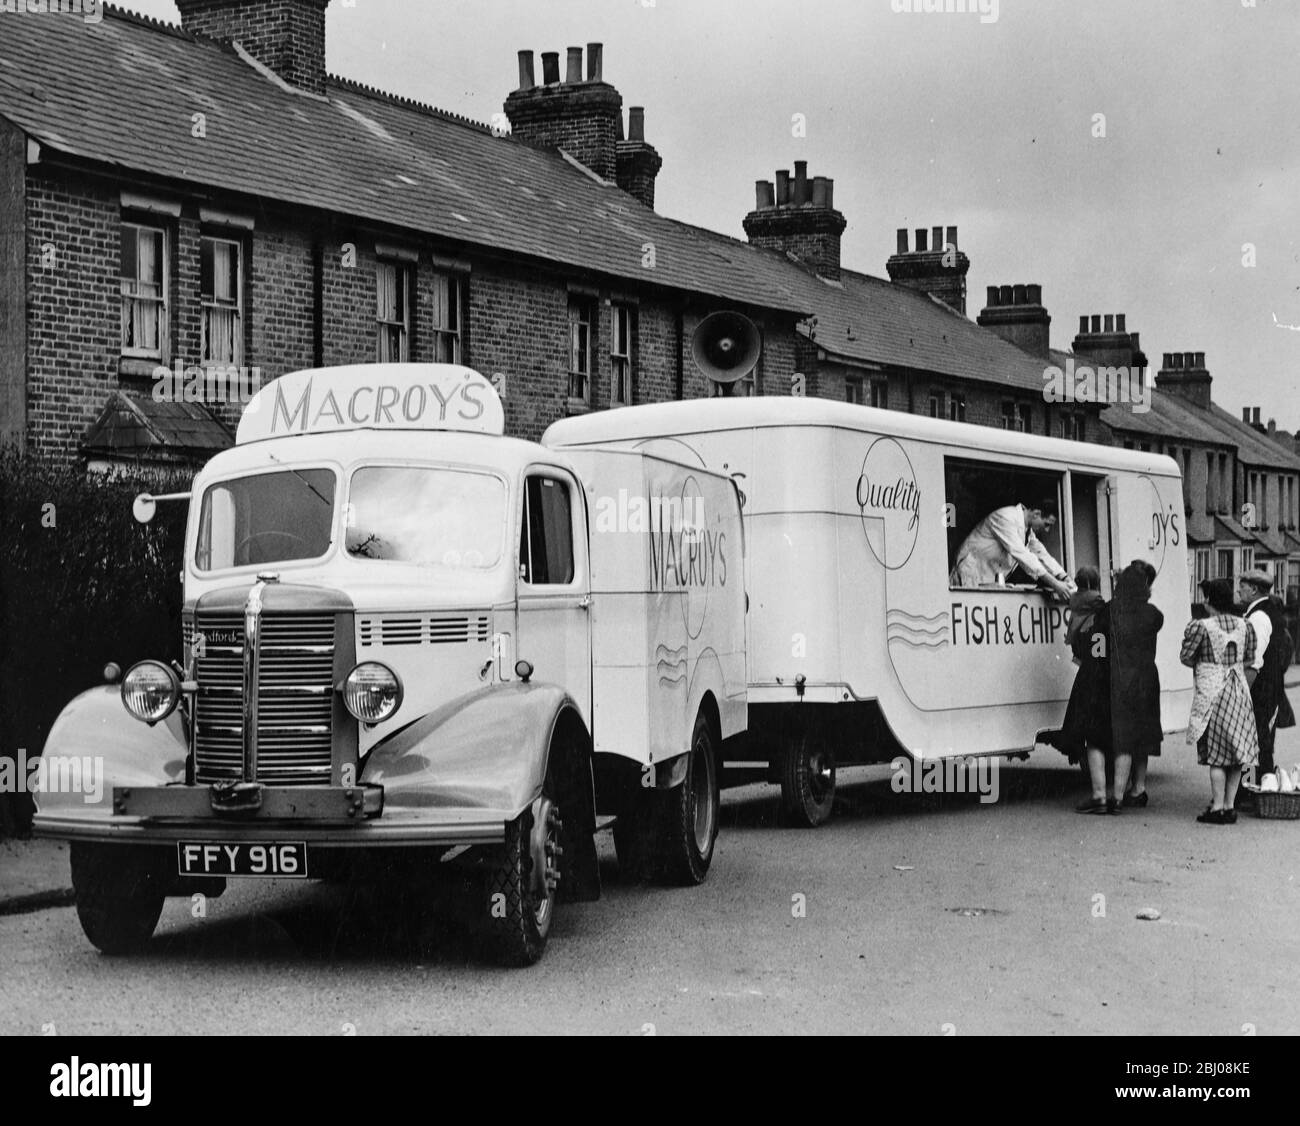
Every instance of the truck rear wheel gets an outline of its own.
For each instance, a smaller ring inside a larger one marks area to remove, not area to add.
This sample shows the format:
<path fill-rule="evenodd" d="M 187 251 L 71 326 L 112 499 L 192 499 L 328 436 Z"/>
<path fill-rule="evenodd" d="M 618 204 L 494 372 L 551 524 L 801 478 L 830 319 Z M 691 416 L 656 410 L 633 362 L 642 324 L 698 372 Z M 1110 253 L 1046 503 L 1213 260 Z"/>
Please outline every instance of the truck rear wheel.
<path fill-rule="evenodd" d="M 486 937 L 493 956 L 502 964 L 513 966 L 533 965 L 542 957 L 552 925 L 558 880 L 560 819 L 559 810 L 543 786 L 543 792 L 530 807 L 507 825 L 503 856 L 488 876 Z"/>
<path fill-rule="evenodd" d="M 105 954 L 119 955 L 137 952 L 146 946 L 155 929 L 163 907 L 168 876 L 165 864 L 169 854 L 130 846 L 107 846 L 73 841 L 70 852 L 71 872 L 77 913 L 84 932 L 92 944 Z"/>
<path fill-rule="evenodd" d="M 832 814 L 836 784 L 836 767 L 832 748 L 813 725 L 799 725 L 787 739 L 781 774 L 782 814 L 787 823 L 801 827 L 816 827 L 826 822 Z"/>
<path fill-rule="evenodd" d="M 651 817 L 646 842 L 647 860 L 655 877 L 662 881 L 683 886 L 697 885 L 704 880 L 710 866 L 718 831 L 720 811 L 720 793 L 716 739 L 706 715 L 702 711 L 697 717 L 692 736 L 686 776 L 681 784 L 669 790 L 649 793 Z"/>

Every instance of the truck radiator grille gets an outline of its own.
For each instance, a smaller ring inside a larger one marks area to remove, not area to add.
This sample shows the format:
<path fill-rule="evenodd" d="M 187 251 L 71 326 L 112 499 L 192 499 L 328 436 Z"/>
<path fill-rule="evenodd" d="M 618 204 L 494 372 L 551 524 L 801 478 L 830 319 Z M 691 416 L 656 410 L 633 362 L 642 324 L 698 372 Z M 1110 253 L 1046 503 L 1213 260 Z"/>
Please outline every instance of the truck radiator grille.
<path fill-rule="evenodd" d="M 280 616 L 267 615 L 263 618 L 258 699 L 258 782 L 327 785 L 331 781 L 334 637 L 335 623 L 333 614 Z M 197 659 L 196 678 L 200 688 L 196 703 L 196 781 L 206 783 L 242 777 L 243 614 L 199 614 L 198 631 L 204 635 L 204 654 Z M 193 641 L 193 627 L 186 623 L 187 652 Z"/>

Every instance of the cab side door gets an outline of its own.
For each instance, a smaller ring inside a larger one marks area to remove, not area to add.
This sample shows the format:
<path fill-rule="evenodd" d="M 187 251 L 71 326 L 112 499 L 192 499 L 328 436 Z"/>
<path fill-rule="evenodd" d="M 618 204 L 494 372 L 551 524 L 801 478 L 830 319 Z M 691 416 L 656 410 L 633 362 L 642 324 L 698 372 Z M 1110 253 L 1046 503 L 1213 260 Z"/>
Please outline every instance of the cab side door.
<path fill-rule="evenodd" d="M 570 473 L 556 466 L 529 466 L 522 478 L 520 524 L 517 546 L 517 657 L 533 664 L 535 680 L 561 684 L 577 702 L 590 731 L 592 714 L 590 614 L 590 575 L 586 505 L 581 488 Z"/>

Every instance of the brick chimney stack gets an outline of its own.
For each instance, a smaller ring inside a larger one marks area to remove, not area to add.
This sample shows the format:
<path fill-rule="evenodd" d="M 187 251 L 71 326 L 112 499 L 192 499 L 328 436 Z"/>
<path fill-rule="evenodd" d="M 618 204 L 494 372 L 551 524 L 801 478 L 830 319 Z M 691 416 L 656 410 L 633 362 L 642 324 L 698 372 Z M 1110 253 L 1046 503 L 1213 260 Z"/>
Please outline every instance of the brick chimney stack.
<path fill-rule="evenodd" d="M 908 251 L 908 230 L 900 228 L 897 233 L 897 253 L 888 259 L 886 266 L 891 281 L 899 285 L 930 294 L 964 315 L 966 311 L 966 280 L 970 265 L 968 257 L 958 249 L 956 226 L 944 227 L 936 226 L 931 233 L 922 228 L 915 231 L 915 248 Z"/>
<path fill-rule="evenodd" d="M 644 132 L 644 107 L 631 107 L 628 112 L 628 125 L 627 140 L 623 138 L 621 112 L 619 117 L 616 150 L 617 184 L 653 211 L 654 205 L 655 181 L 662 166 L 662 159 L 655 148 L 646 142 Z"/>
<path fill-rule="evenodd" d="M 1163 392 L 1175 394 L 1198 409 L 1209 409 L 1210 403 L 1212 378 L 1206 367 L 1203 352 L 1164 353 L 1162 367 L 1156 378 L 1156 387 Z"/>
<path fill-rule="evenodd" d="M 604 180 L 616 181 L 618 168 L 618 136 L 621 130 L 622 97 L 613 86 L 603 81 L 603 47 L 598 42 L 587 45 L 587 76 L 582 76 L 582 47 L 569 47 L 564 81 L 560 80 L 558 52 L 543 52 L 543 83 L 535 83 L 532 51 L 519 51 L 521 87 L 510 94 L 503 106 L 515 138 L 540 147 L 560 148 Z"/>
<path fill-rule="evenodd" d="M 787 170 L 777 171 L 775 181 L 758 181 L 756 187 L 756 208 L 745 217 L 743 226 L 751 244 L 789 254 L 824 278 L 838 281 L 841 270 L 841 236 L 847 225 L 844 215 L 833 207 L 834 180 L 820 175 L 808 180 L 806 161 L 796 161 L 793 183 Z"/>
<path fill-rule="evenodd" d="M 1049 331 L 1051 318 L 1042 303 L 1042 287 L 1038 284 L 987 286 L 987 305 L 976 319 L 978 323 L 1035 357 L 1050 358 Z"/>
<path fill-rule="evenodd" d="M 1139 334 L 1126 331 L 1126 314 L 1081 316 L 1079 331 L 1072 344 L 1074 354 L 1101 366 L 1125 366 L 1131 368 L 1145 369 L 1149 361 L 1140 348 Z"/>
<path fill-rule="evenodd" d="M 312 93 L 324 94 L 326 82 L 325 51 L 325 11 L 330 0 L 176 0 L 183 28 L 192 33 L 225 42 L 238 42 L 256 60 L 274 72 L 288 84 Z"/>

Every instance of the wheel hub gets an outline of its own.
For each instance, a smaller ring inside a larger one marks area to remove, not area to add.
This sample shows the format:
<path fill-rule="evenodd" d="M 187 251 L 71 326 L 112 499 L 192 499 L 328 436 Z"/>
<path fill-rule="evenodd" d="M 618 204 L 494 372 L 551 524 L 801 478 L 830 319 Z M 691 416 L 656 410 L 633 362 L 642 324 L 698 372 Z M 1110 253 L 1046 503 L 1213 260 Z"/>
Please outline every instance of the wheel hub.
<path fill-rule="evenodd" d="M 557 807 L 548 796 L 542 795 L 533 803 L 529 851 L 531 859 L 530 886 L 530 898 L 539 927 L 545 925 L 553 904 L 555 891 L 560 878 L 559 865 L 563 850 L 559 842 L 559 834 L 563 826 Z"/>

